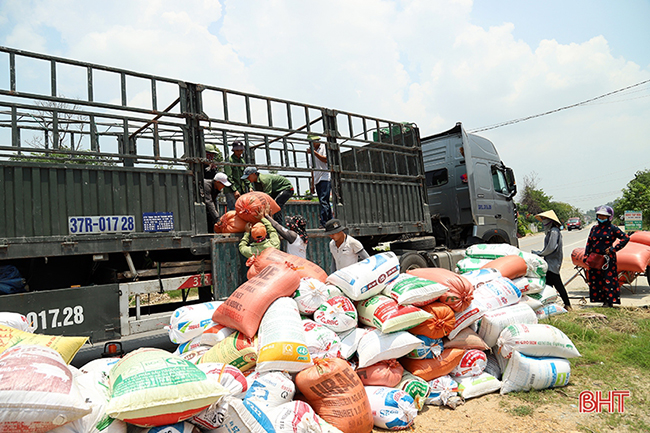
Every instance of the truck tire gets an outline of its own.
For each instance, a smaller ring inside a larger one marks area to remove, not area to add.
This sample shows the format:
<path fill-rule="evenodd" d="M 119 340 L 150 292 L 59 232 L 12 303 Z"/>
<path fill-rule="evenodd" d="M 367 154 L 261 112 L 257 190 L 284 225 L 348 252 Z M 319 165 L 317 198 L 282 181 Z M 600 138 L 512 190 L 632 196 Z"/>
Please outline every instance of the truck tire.
<path fill-rule="evenodd" d="M 401 256 L 400 259 L 400 272 L 403 273 L 409 270 L 429 267 L 429 266 L 425 258 L 416 253 L 412 252 Z"/>
<path fill-rule="evenodd" d="M 405 250 L 430 250 L 436 247 L 436 242 L 435 237 L 431 236 L 424 236 L 426 237 L 421 237 L 403 241 L 393 242 L 390 247 L 394 249 Z"/>
<path fill-rule="evenodd" d="M 648 266 L 647 268 L 646 266 L 646 270 L 645 274 L 648 281 L 650 284 L 650 266 Z"/>

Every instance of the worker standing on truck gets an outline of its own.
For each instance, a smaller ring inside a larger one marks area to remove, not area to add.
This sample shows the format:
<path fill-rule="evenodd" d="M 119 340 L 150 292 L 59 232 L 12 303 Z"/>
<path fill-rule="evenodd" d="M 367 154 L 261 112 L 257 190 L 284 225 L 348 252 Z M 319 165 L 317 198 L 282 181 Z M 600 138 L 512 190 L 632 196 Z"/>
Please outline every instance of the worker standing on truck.
<path fill-rule="evenodd" d="M 243 156 L 245 148 L 244 144 L 239 140 L 235 140 L 232 145 L 232 155 L 228 157 L 226 162 L 234 164 L 241 164 L 238 166 L 232 165 L 225 165 L 224 171 L 227 176 L 228 180 L 232 185 L 232 192 L 225 192 L 226 198 L 227 210 L 235 210 L 235 204 L 237 199 L 243 194 L 247 193 L 250 189 L 250 185 L 248 181 L 242 178 L 246 162 Z"/>
<path fill-rule="evenodd" d="M 313 151 L 313 155 L 315 159 L 311 160 L 311 155 L 308 155 L 312 167 L 316 169 L 312 174 L 312 191 L 316 191 L 319 200 L 320 208 L 320 223 L 321 227 L 325 227 L 325 223 L 332 218 L 332 212 L 330 204 L 331 182 L 330 173 L 328 169 L 326 147 L 321 144 L 319 136 L 311 134 L 307 137 L 311 143 Z"/>
<path fill-rule="evenodd" d="M 214 179 L 215 175 L 219 171 L 217 165 L 218 160 L 214 158 L 219 152 L 215 144 L 209 143 L 205 145 L 206 157 L 207 162 L 204 162 L 204 179 Z"/>
<path fill-rule="evenodd" d="M 370 257 L 360 242 L 351 236 L 347 235 L 347 230 L 338 219 L 332 219 L 325 223 L 325 232 L 331 239 L 329 246 L 332 256 L 331 273 L 348 266 Z"/>
<path fill-rule="evenodd" d="M 208 230 L 210 233 L 214 232 L 214 225 L 218 222 L 220 217 L 217 208 L 217 198 L 220 192 L 225 192 L 223 193 L 231 192 L 232 194 L 231 184 L 228 180 L 224 172 L 219 172 L 214 175 L 214 179 L 204 179 L 203 184 L 203 189 L 202 193 L 208 217 Z"/>
<path fill-rule="evenodd" d="M 273 217 L 278 223 L 282 223 L 282 210 L 285 204 L 294 193 L 293 185 L 288 179 L 280 175 L 259 173 L 256 167 L 246 167 L 241 178 L 243 180 L 248 180 L 251 184 L 253 190 L 263 192 L 272 197 L 280 208 L 280 211 L 276 213 Z"/>
<path fill-rule="evenodd" d="M 249 258 L 254 255 L 258 255 L 267 248 L 272 247 L 280 250 L 280 241 L 277 232 L 270 222 L 264 217 L 257 223 L 248 227 L 239 244 L 239 251 L 244 257 Z"/>

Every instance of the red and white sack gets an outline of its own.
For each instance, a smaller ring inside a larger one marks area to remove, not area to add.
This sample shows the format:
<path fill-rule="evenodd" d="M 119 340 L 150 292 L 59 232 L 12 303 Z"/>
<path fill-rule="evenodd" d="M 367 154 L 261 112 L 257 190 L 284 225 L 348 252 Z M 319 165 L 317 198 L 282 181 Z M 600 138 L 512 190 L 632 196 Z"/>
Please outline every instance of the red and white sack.
<path fill-rule="evenodd" d="M 413 423 L 418 413 L 412 397 L 404 391 L 388 387 L 370 386 L 365 387 L 372 410 L 374 425 L 379 428 L 390 430 L 403 430 L 409 428 Z"/>
<path fill-rule="evenodd" d="M 450 398 L 458 395 L 458 383 L 449 375 L 444 375 L 427 382 L 429 387 L 429 393 L 424 401 L 428 405 L 445 406 Z"/>
<path fill-rule="evenodd" d="M 299 286 L 293 296 L 293 298 L 298 305 L 299 310 L 302 314 L 311 315 L 325 302 L 333 297 L 342 295 L 341 290 L 330 284 L 326 284 L 315 278 L 301 278 Z"/>
<path fill-rule="evenodd" d="M 355 301 L 367 299 L 377 294 L 381 293 L 385 286 L 399 275 L 399 260 L 393 252 L 386 252 L 374 255 L 362 261 L 338 270 L 328 276 L 326 282 L 334 285 L 341 289 L 346 296 Z"/>
<path fill-rule="evenodd" d="M 296 391 L 294 382 L 289 374 L 281 371 L 273 371 L 260 374 L 253 382 L 250 386 L 245 396 L 244 400 L 252 402 L 257 406 L 263 409 L 266 407 L 276 407 L 288 402 L 292 401 Z"/>
<path fill-rule="evenodd" d="M 379 329 L 374 329 L 366 334 L 361 338 L 357 350 L 359 361 L 359 368 L 363 368 L 383 360 L 396 359 L 406 355 L 421 344 L 421 340 L 407 332 L 401 331 L 389 334 L 384 334 Z"/>
<path fill-rule="evenodd" d="M 212 322 L 212 324 L 205 329 L 201 335 L 200 341 L 202 345 L 209 346 L 213 346 L 218 343 L 222 341 L 227 337 L 234 332 L 234 329 Z"/>
<path fill-rule="evenodd" d="M 519 288 L 522 294 L 530 294 L 539 293 L 543 291 L 546 286 L 546 277 L 529 277 L 525 276 L 512 280 L 515 285 Z"/>
<path fill-rule="evenodd" d="M 400 274 L 397 278 L 387 284 L 383 291 L 383 294 L 395 300 L 400 305 L 408 305 L 421 306 L 426 305 L 434 301 L 449 290 L 448 287 L 436 282 L 408 274 Z"/>
<path fill-rule="evenodd" d="M 450 375 L 455 378 L 480 375 L 485 369 L 487 362 L 487 356 L 485 352 L 477 349 L 470 349 L 472 350 L 467 350 L 461 359 L 459 364 L 453 369 Z"/>
<path fill-rule="evenodd" d="M 248 390 L 248 384 L 246 379 L 239 369 L 231 365 L 220 363 L 206 363 L 198 365 L 199 369 L 229 391 L 230 395 L 240 395 Z M 204 429 L 215 429 L 222 426 L 225 413 L 228 411 L 226 398 L 223 398 L 212 404 L 188 421 Z"/>
<path fill-rule="evenodd" d="M 506 394 L 510 392 L 535 390 L 565 386 L 569 383 L 571 371 L 571 366 L 569 361 L 565 359 L 549 357 L 541 358 L 530 357 L 514 351 L 510 360 L 505 368 L 502 378 L 502 385 L 500 391 L 502 395 Z"/>
<path fill-rule="evenodd" d="M 335 358 L 341 356 L 341 340 L 337 333 L 323 325 L 309 319 L 303 319 L 302 323 L 305 334 L 307 348 L 312 358 Z"/>
<path fill-rule="evenodd" d="M 296 372 L 300 371 L 312 365 L 312 361 L 308 349 L 300 315 L 296 302 L 290 297 L 282 297 L 274 301 L 265 312 L 260 324 L 258 336 L 259 340 L 259 350 L 256 368 L 258 372 L 277 370 Z"/>
<path fill-rule="evenodd" d="M 0 432 L 20 432 L 43 433 L 76 420 L 90 413 L 92 409 L 86 402 L 73 378 L 73 374 L 59 353 L 47 347 L 31 345 L 19 345 L 9 348 L 0 354 L 0 375 L 2 386 L 0 386 Z"/>
<path fill-rule="evenodd" d="M 468 327 L 481 318 L 486 313 L 486 308 L 484 304 L 477 300 L 473 300 L 467 309 L 460 312 L 455 313 L 455 323 L 453 328 L 447 337 L 449 340 L 453 340 L 457 336 L 459 332 Z"/>
<path fill-rule="evenodd" d="M 477 333 L 485 342 L 490 347 L 495 346 L 502 331 L 508 325 L 517 323 L 536 324 L 538 320 L 534 311 L 528 305 L 519 303 L 513 305 L 486 312 L 478 324 L 478 328 Z"/>
<path fill-rule="evenodd" d="M 458 386 L 459 394 L 466 400 L 501 390 L 502 382 L 489 373 L 484 372 L 479 375 L 473 376 L 469 376 L 458 378 Z"/>
<path fill-rule="evenodd" d="M 199 304 L 184 306 L 176 309 L 170 318 L 170 324 L 164 328 L 169 332 L 170 340 L 177 345 L 188 341 L 202 334 L 204 330 L 213 325 L 212 316 L 217 308 L 224 302 L 222 301 L 214 301 Z"/>
<path fill-rule="evenodd" d="M 335 332 L 344 332 L 356 327 L 358 323 L 358 315 L 357 310 L 351 300 L 344 296 L 336 296 L 322 303 L 314 313 L 314 321 L 323 325 Z"/>
<path fill-rule="evenodd" d="M 542 357 L 550 357 L 571 358 L 581 356 L 575 346 L 566 334 L 559 329 L 551 325 L 543 324 L 514 324 L 506 327 L 501 333 L 497 341 L 499 352 L 506 360 L 512 356 L 513 351 L 517 351 L 527 356 Z"/>
<path fill-rule="evenodd" d="M 11 312 L 0 312 L 0 324 L 1 324 L 23 331 L 31 333 L 35 331 L 36 327 L 27 320 L 26 316 L 19 313 Z"/>
<path fill-rule="evenodd" d="M 396 301 L 384 295 L 376 295 L 366 300 L 359 302 L 357 306 L 357 310 L 359 314 L 359 322 L 364 325 L 380 329 L 384 333 L 389 333 L 409 329 L 414 327 L 422 323 L 433 316 L 431 314 L 417 307 L 410 305 L 398 305 Z"/>
<path fill-rule="evenodd" d="M 341 339 L 341 357 L 344 359 L 348 359 L 352 358 L 357 351 L 358 346 L 361 339 L 366 333 L 370 332 L 373 328 L 355 328 L 351 330 L 344 333 L 338 334 Z"/>
<path fill-rule="evenodd" d="M 474 300 L 479 302 L 483 305 L 486 312 L 510 305 L 518 303 L 521 297 L 521 293 L 517 287 L 507 278 L 501 277 L 476 286 L 474 292 Z"/>
<path fill-rule="evenodd" d="M 283 404 L 276 407 L 263 409 L 267 414 L 273 425 L 275 433 L 323 433 L 321 422 L 315 412 L 309 404 L 303 401 L 292 401 Z"/>

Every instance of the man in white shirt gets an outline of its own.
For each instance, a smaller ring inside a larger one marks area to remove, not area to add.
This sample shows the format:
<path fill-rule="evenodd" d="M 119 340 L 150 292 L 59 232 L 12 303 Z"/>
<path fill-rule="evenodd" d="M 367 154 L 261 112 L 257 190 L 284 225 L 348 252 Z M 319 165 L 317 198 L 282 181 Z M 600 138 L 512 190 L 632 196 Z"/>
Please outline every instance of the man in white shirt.
<path fill-rule="evenodd" d="M 312 191 L 316 190 L 320 205 L 320 225 L 324 228 L 326 222 L 332 219 L 332 212 L 330 204 L 331 182 L 330 173 L 328 169 L 326 147 L 320 141 L 320 136 L 311 134 L 307 138 L 311 141 L 314 158 L 311 165 L 314 169 L 312 181 Z M 308 155 L 312 161 L 311 155 Z"/>
<path fill-rule="evenodd" d="M 331 239 L 329 246 L 332 257 L 331 272 L 341 269 L 352 264 L 356 263 L 369 257 L 363 246 L 359 241 L 345 233 L 346 229 L 338 219 L 331 219 L 325 223 L 325 232 Z"/>

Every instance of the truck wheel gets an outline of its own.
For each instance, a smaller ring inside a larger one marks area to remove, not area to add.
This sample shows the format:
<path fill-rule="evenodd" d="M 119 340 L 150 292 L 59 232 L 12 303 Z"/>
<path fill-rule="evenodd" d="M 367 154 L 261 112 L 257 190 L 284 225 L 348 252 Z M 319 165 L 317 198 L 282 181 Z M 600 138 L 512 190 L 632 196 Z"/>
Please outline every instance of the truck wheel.
<path fill-rule="evenodd" d="M 650 266 L 648 266 L 647 268 L 646 266 L 646 270 L 645 274 L 648 281 L 650 284 Z"/>
<path fill-rule="evenodd" d="M 424 237 L 416 238 L 409 240 L 394 242 L 390 246 L 395 249 L 408 250 L 429 250 L 435 248 L 436 244 L 435 237 L 431 236 L 426 236 Z"/>
<path fill-rule="evenodd" d="M 408 253 L 400 257 L 400 272 L 404 273 L 409 270 L 428 267 L 428 263 L 423 257 L 416 253 Z"/>

